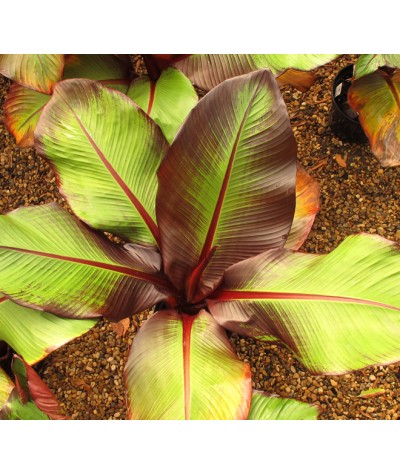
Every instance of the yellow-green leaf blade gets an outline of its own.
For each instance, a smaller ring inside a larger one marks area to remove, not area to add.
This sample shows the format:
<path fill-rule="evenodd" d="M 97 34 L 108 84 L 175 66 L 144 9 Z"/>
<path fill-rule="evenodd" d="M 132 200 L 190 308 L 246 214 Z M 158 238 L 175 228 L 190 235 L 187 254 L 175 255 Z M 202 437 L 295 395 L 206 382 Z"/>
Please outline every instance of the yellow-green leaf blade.
<path fill-rule="evenodd" d="M 44 109 L 35 132 L 35 145 L 40 155 L 48 159 L 55 168 L 58 178 L 61 191 L 78 217 L 97 229 L 105 230 L 126 238 L 137 244 L 148 245 L 158 243 L 159 234 L 155 219 L 155 199 L 157 191 L 157 182 L 156 171 L 167 149 L 168 145 L 158 126 L 128 97 L 116 91 L 112 91 L 96 82 L 84 79 L 64 80 L 56 86 L 51 100 Z"/>
<path fill-rule="evenodd" d="M 125 370 L 125 379 L 128 396 L 128 409 L 131 419 L 246 419 L 251 401 L 251 376 L 248 364 L 240 361 L 233 350 L 224 331 L 207 312 L 203 311 L 196 316 L 180 315 L 173 311 L 167 310 L 154 315 L 145 323 L 134 340 Z"/>
<path fill-rule="evenodd" d="M 64 64 L 64 55 L 54 54 L 0 54 L 0 73 L 9 78 L 26 87 L 36 90 L 40 92 L 50 94 L 56 82 L 60 80 L 62 76 Z"/>
<path fill-rule="evenodd" d="M 14 387 L 14 385 L 11 380 L 7 375 L 4 370 L 0 367 L 0 411 L 2 407 L 5 404 L 9 397 Z"/>
<path fill-rule="evenodd" d="M 316 420 L 318 416 L 319 412 L 317 407 L 294 399 L 282 398 L 255 391 L 253 393 L 250 411 L 248 416 L 248 420 Z"/>
<path fill-rule="evenodd" d="M 262 340 L 264 335 L 273 335 L 283 342 L 308 369 L 315 373 L 338 374 L 377 364 L 388 364 L 400 360 L 400 258 L 398 245 L 378 236 L 363 234 L 349 237 L 334 251 L 327 255 L 312 255 L 283 250 L 272 250 L 231 267 L 225 274 L 223 288 L 209 304 L 209 309 L 219 323 L 232 331 Z"/>
<path fill-rule="evenodd" d="M 372 152 L 383 166 L 396 166 L 400 165 L 400 70 L 392 75 L 380 70 L 352 82 L 348 95 L 349 105 L 358 112 L 361 125 L 370 142 Z"/>
<path fill-rule="evenodd" d="M 87 318 L 101 316 L 120 319 L 150 307 L 163 298 L 162 292 L 156 288 L 163 281 L 158 272 L 161 264 L 159 254 L 149 250 L 133 249 L 129 250 L 112 242 L 103 235 L 92 230 L 55 203 L 48 205 L 20 208 L 6 215 L 0 216 L 0 290 L 15 302 L 59 315 L 77 318 Z"/>
<path fill-rule="evenodd" d="M 0 340 L 6 341 L 18 354 L 22 356 L 27 363 L 31 365 L 36 363 L 62 345 L 86 332 L 96 324 L 97 320 L 77 320 L 62 318 L 49 313 L 36 310 L 18 305 L 6 298 L 5 299 L 0 292 Z"/>
<path fill-rule="evenodd" d="M 127 95 L 139 105 L 160 127 L 169 143 L 171 143 L 177 132 L 192 108 L 196 105 L 198 98 L 195 90 L 189 79 L 182 73 L 173 67 L 163 71 L 156 82 L 152 82 L 148 77 L 144 76 L 134 80 L 130 85 Z"/>

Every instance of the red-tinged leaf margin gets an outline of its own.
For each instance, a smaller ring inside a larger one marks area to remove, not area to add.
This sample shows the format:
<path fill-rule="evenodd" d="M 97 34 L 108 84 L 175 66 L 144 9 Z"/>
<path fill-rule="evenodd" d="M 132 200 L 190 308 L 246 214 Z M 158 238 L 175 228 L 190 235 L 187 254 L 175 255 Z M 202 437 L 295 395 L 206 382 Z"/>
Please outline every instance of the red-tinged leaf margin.
<path fill-rule="evenodd" d="M 21 148 L 30 147 L 34 147 L 34 131 L 42 111 L 47 103 L 50 99 L 51 95 L 42 93 L 26 87 L 22 86 L 17 83 L 12 83 L 4 104 L 5 124 L 14 137 L 17 145 Z M 19 120 L 21 107 L 25 116 L 22 120 Z M 35 102 L 34 107 L 29 107 L 32 103 L 34 98 Z M 27 101 L 27 95 L 30 100 Z"/>
<path fill-rule="evenodd" d="M 298 250 L 306 240 L 313 225 L 316 215 L 320 208 L 320 187 L 317 181 L 313 179 L 299 163 L 297 163 L 296 182 L 296 207 L 292 226 L 284 247 L 293 250 Z"/>
<path fill-rule="evenodd" d="M 58 402 L 45 383 L 41 379 L 34 369 L 27 364 L 22 358 L 17 355 L 14 355 L 12 363 L 12 367 L 15 377 L 15 382 L 18 393 L 22 403 L 26 403 L 28 400 L 32 400 L 41 411 L 53 420 L 65 420 L 70 418 L 64 415 Z"/>

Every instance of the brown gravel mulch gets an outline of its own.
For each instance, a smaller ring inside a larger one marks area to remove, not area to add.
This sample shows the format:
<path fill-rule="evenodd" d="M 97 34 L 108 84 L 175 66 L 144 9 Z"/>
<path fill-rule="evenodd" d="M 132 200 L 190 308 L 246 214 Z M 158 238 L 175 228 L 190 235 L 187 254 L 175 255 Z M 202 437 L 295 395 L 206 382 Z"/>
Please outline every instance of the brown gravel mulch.
<path fill-rule="evenodd" d="M 332 135 L 329 125 L 331 84 L 336 73 L 355 57 L 344 56 L 316 70 L 318 80 L 306 94 L 287 86 L 281 88 L 287 105 L 298 147 L 298 158 L 305 168 L 321 185 L 321 208 L 308 239 L 302 249 L 312 253 L 327 253 L 334 249 L 346 236 L 360 232 L 375 233 L 400 243 L 400 168 L 381 168 L 371 153 L 368 144 L 349 144 Z M 293 356 L 291 352 L 274 343 L 263 343 L 233 335 L 231 340 L 240 358 L 249 361 L 253 375 L 253 388 L 319 405 L 323 409 L 319 419 L 399 419 L 400 364 L 373 367 L 341 376 L 316 376 L 309 373 Z M 123 370 L 129 348 L 138 329 L 150 312 L 129 318 L 129 327 L 124 336 L 119 336 L 107 320 L 101 320 L 91 331 L 58 349 L 35 367 L 55 394 L 68 415 L 75 419 L 124 419 L 126 415 Z M 0 76 L 0 212 L 5 213 L 20 206 L 36 205 L 56 201 L 66 207 L 64 200 L 58 193 L 54 176 L 48 165 L 30 149 L 19 149 L 4 125 L 3 105 L 9 86 L 9 81 Z M 381 388 L 384 392 L 379 396 L 367 399 L 357 397 L 360 392 L 370 388 Z"/>

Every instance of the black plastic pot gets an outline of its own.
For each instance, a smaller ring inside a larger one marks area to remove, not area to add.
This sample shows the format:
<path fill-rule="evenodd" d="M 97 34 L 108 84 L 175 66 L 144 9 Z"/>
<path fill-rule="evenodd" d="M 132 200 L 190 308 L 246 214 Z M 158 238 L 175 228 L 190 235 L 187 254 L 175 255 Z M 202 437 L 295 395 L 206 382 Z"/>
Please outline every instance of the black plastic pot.
<path fill-rule="evenodd" d="M 333 133 L 341 139 L 350 142 L 364 143 L 368 140 L 360 124 L 358 117 L 358 113 L 351 108 L 348 102 L 347 95 L 351 84 L 351 80 L 353 76 L 353 65 L 349 65 L 344 68 L 338 73 L 333 82 L 332 89 L 332 106 L 330 118 L 330 126 Z"/>

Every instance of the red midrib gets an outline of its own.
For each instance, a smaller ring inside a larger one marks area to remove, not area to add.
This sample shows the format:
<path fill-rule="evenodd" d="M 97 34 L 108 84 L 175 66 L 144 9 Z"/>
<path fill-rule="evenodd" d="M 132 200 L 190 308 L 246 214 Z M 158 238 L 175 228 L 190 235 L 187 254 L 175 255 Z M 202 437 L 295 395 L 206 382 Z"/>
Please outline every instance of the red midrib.
<path fill-rule="evenodd" d="M 154 284 L 160 285 L 165 288 L 168 288 L 168 283 L 160 277 L 133 269 L 129 267 L 89 260 L 50 253 L 6 246 L 0 246 L 0 249 L 4 249 L 17 252 L 55 259 L 86 265 L 93 267 L 100 268 L 123 274 L 142 280 L 150 282 Z"/>
<path fill-rule="evenodd" d="M 4 302 L 4 301 L 8 300 L 8 298 L 4 296 L 0 298 L 0 303 Z"/>
<path fill-rule="evenodd" d="M 156 82 L 154 81 L 150 81 L 150 82 L 149 101 L 147 111 L 147 115 L 150 115 L 152 110 L 153 105 L 155 96 L 156 84 Z"/>
<path fill-rule="evenodd" d="M 160 248 L 160 238 L 159 231 L 157 226 L 146 210 L 124 181 L 108 161 L 103 153 L 99 148 L 75 112 L 69 104 L 67 104 L 77 121 L 81 129 L 96 152 L 102 162 L 133 205 L 137 210 L 153 236 L 159 248 Z"/>
<path fill-rule="evenodd" d="M 207 235 L 200 257 L 198 263 L 205 260 L 213 246 L 216 231 L 219 219 L 224 201 L 233 167 L 234 160 L 239 140 L 246 120 L 250 111 L 251 106 L 258 91 L 258 87 L 250 99 L 249 103 L 239 127 L 237 134 L 229 159 L 227 168 L 216 205 Z"/>
<path fill-rule="evenodd" d="M 191 405 L 191 397 L 190 374 L 190 362 L 191 340 L 191 334 L 192 326 L 195 318 L 187 315 L 182 315 L 182 320 L 183 332 L 182 336 L 183 340 L 183 356 L 184 378 L 184 403 L 185 419 L 190 421 Z"/>
<path fill-rule="evenodd" d="M 366 299 L 362 299 L 358 298 L 337 296 L 312 294 L 298 293 L 272 292 L 253 291 L 231 290 L 222 290 L 215 292 L 209 300 L 216 301 L 243 300 L 303 300 L 326 301 L 330 301 L 344 303 L 364 304 L 373 306 L 386 308 L 400 311 L 399 307 L 394 306 Z"/>

